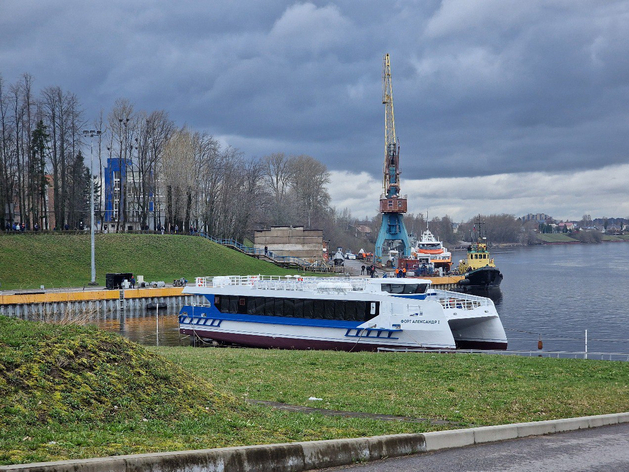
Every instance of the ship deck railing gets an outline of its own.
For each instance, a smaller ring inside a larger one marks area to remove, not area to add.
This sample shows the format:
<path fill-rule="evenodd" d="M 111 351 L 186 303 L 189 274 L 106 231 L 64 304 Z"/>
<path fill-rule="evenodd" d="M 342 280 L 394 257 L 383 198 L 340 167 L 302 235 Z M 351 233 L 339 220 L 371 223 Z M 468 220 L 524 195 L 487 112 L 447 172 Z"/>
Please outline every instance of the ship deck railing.
<path fill-rule="evenodd" d="M 482 306 L 489 306 L 493 305 L 493 301 L 488 298 L 464 293 L 441 290 L 436 290 L 437 294 L 437 299 L 444 309 L 458 309 L 473 310 Z"/>
<path fill-rule="evenodd" d="M 318 277 L 286 276 L 259 275 L 255 276 L 225 276 L 201 277 L 196 279 L 196 286 L 203 287 L 247 286 L 266 290 L 309 291 L 333 293 L 345 293 L 349 291 L 364 291 L 367 285 L 367 279 L 361 278 L 336 277 L 322 278 Z"/>

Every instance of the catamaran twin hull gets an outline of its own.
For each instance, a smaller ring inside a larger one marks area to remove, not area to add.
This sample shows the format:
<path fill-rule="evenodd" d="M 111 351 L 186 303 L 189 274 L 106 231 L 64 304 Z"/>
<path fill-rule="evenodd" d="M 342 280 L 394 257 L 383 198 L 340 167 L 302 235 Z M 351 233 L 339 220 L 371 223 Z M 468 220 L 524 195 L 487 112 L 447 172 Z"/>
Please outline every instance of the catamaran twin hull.
<path fill-rule="evenodd" d="M 179 316 L 180 333 L 204 340 L 255 347 L 297 349 L 327 349 L 353 351 L 374 350 L 379 348 L 410 349 L 507 349 L 507 338 L 492 301 L 488 298 L 430 289 L 430 281 L 421 279 L 350 279 L 292 278 L 257 276 L 198 278 L 196 284 L 185 288 L 184 293 L 206 296 L 207 304 L 183 307 Z"/>

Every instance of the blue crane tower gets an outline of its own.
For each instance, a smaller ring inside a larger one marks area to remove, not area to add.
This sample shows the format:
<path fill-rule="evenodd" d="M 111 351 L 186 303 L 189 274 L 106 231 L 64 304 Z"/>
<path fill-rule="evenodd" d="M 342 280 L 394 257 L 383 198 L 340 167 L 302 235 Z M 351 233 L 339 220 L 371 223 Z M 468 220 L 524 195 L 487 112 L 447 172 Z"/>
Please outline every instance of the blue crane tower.
<path fill-rule="evenodd" d="M 403 247 L 399 257 L 410 257 L 411 251 L 408 235 L 403 219 L 403 214 L 407 212 L 407 197 L 400 195 L 399 162 L 400 147 L 395 134 L 395 127 L 392 86 L 389 54 L 385 54 L 383 61 L 383 103 L 385 107 L 385 152 L 383 174 L 384 174 L 383 185 L 384 192 L 380 199 L 380 212 L 382 216 L 382 222 L 376 242 L 374 257 L 377 262 L 382 262 L 382 255 L 383 247 L 386 241 L 399 241 Z"/>

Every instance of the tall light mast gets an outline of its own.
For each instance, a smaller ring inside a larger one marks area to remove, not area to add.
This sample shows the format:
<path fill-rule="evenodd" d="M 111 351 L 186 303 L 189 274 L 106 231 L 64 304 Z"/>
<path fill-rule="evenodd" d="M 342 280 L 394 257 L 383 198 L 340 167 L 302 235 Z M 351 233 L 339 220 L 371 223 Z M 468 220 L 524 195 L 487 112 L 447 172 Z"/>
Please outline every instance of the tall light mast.
<path fill-rule="evenodd" d="M 403 247 L 402 251 L 403 257 L 409 257 L 411 250 L 408 235 L 403 219 L 403 214 L 407 212 L 407 198 L 400 195 L 399 160 L 400 146 L 396 137 L 391 74 L 389 53 L 383 57 L 383 97 L 382 102 L 385 106 L 385 139 L 383 177 L 383 194 L 380 199 L 380 211 L 382 215 L 382 224 L 376 241 L 375 252 L 375 257 L 378 262 L 382 262 L 382 251 L 385 241 L 400 241 Z"/>

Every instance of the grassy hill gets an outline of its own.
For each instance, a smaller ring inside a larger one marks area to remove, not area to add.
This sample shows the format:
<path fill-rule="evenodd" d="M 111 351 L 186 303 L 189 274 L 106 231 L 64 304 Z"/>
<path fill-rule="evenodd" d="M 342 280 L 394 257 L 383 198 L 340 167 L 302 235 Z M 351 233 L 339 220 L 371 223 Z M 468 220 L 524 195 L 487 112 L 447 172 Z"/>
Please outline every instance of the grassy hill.
<path fill-rule="evenodd" d="M 200 237 L 176 235 L 108 234 L 97 234 L 95 238 L 96 278 L 99 285 L 105 285 L 106 272 L 130 272 L 136 275 L 143 275 L 146 281 L 163 281 L 170 283 L 181 276 L 191 281 L 198 276 L 264 274 L 276 275 L 292 273 L 272 264 L 249 257 Z M 70 235 L 66 234 L 7 234 L 0 236 L 0 282 L 2 290 L 25 289 L 37 289 L 43 284 L 46 288 L 79 287 L 89 283 L 91 276 L 91 258 L 89 234 Z"/>

